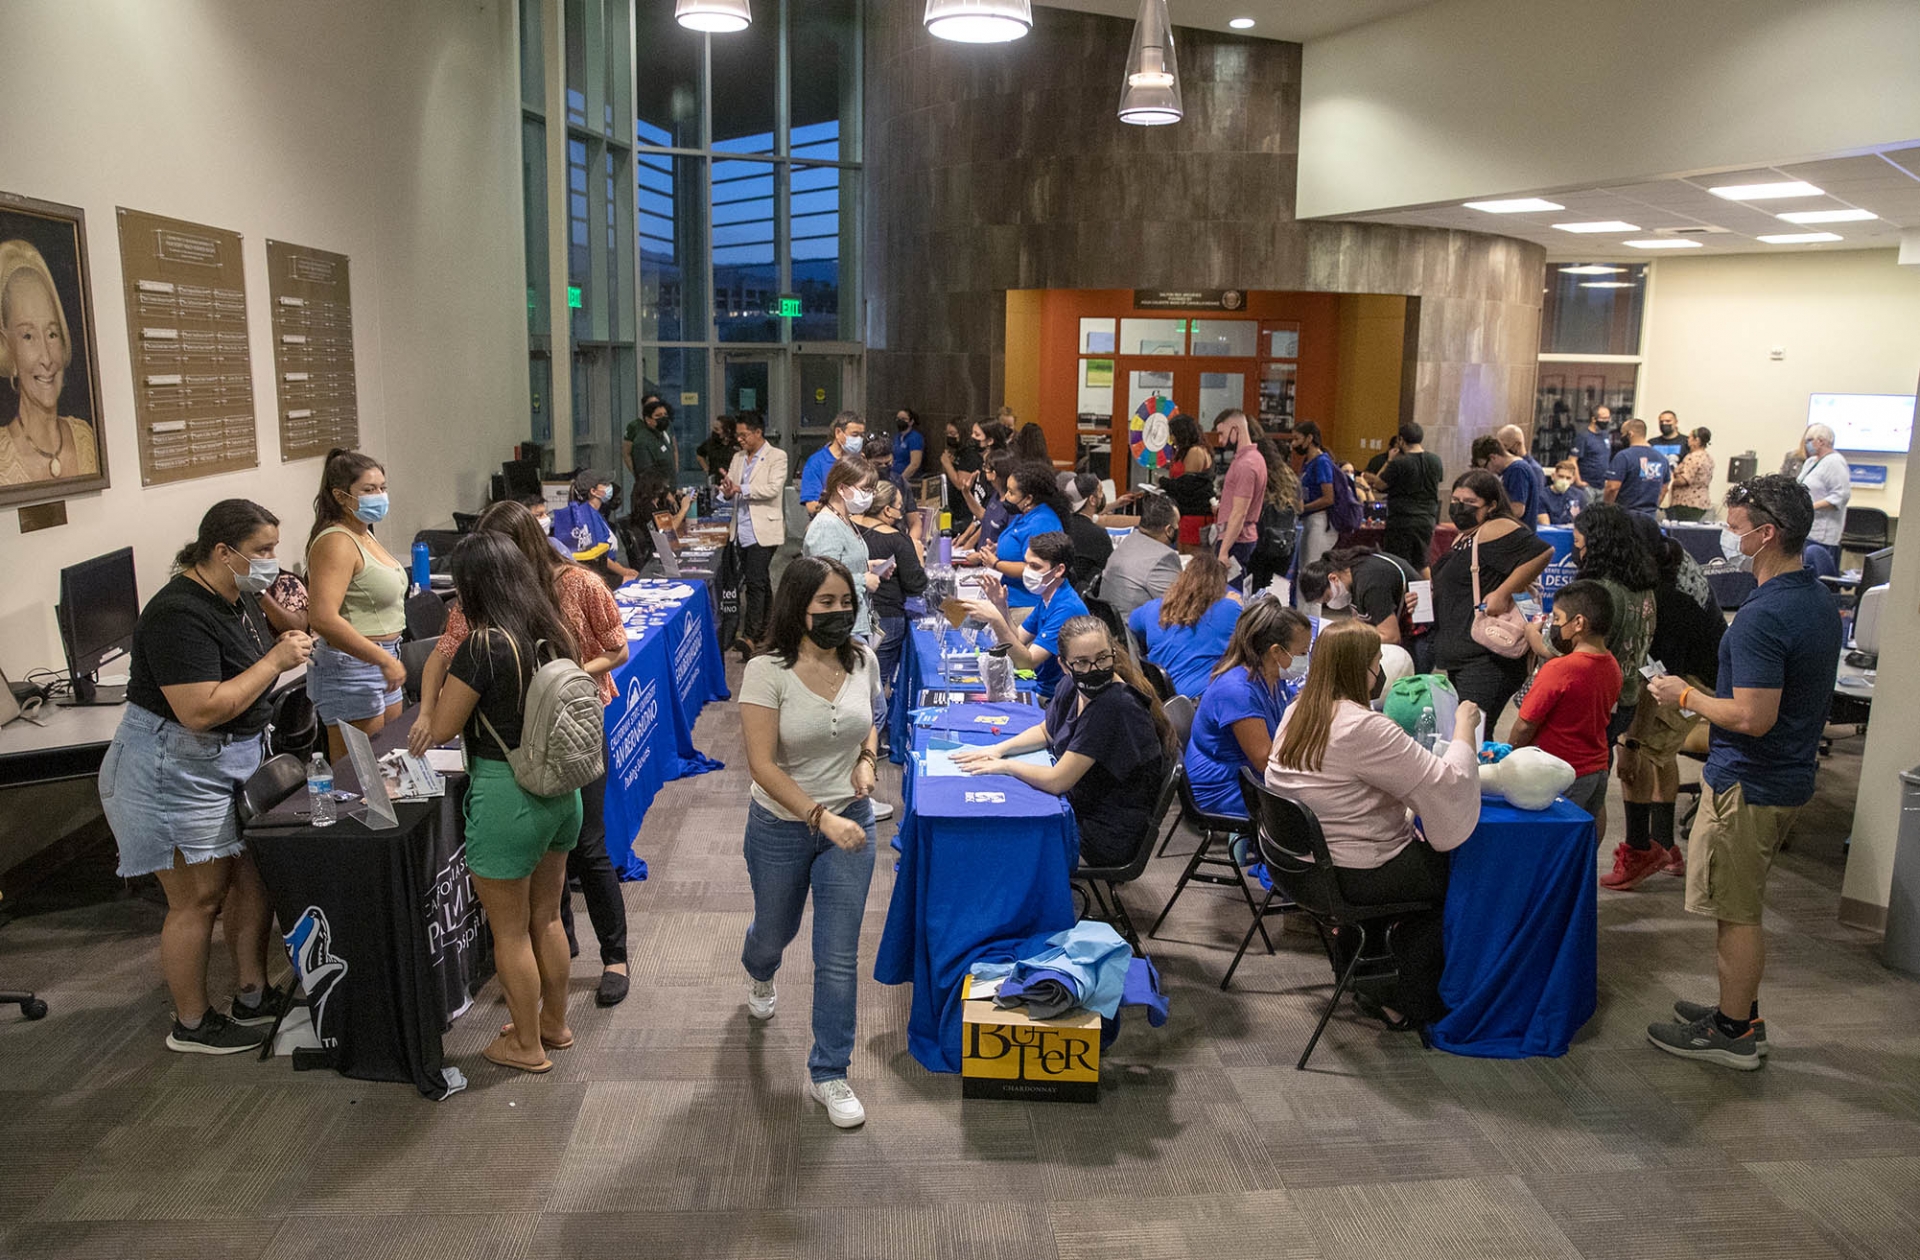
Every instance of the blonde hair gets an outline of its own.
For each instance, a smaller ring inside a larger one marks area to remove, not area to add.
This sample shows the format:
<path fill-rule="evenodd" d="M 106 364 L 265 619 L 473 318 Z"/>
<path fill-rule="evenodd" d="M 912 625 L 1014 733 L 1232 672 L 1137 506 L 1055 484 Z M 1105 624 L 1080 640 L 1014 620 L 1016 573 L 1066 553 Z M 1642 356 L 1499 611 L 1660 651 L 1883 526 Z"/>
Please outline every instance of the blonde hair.
<path fill-rule="evenodd" d="M 1368 676 L 1373 661 L 1381 654 L 1382 641 L 1377 631 L 1362 621 L 1348 619 L 1325 626 L 1313 645 L 1306 681 L 1292 707 L 1274 760 L 1285 769 L 1319 773 L 1324 762 L 1334 712 L 1342 699 L 1365 705 L 1370 703 Z"/>
<path fill-rule="evenodd" d="M 0 323 L 5 321 L 7 294 L 14 281 L 24 273 L 37 277 L 44 286 L 51 300 L 60 326 L 63 369 L 72 362 L 72 340 L 68 320 L 56 285 L 46 262 L 35 246 L 24 240 L 16 238 L 0 242 Z M 11 351 L 4 338 L 0 338 L 0 376 L 13 377 L 17 370 Z"/>

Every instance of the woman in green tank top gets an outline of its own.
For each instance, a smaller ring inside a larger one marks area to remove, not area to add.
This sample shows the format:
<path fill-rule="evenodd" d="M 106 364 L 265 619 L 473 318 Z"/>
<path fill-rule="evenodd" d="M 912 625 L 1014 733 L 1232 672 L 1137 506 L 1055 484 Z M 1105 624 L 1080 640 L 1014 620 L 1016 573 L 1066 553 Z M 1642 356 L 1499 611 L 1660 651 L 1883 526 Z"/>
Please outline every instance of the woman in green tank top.
<path fill-rule="evenodd" d="M 315 641 L 308 677 L 308 692 L 318 717 L 327 729 L 330 756 L 336 760 L 345 754 L 345 745 L 337 727 L 346 722 L 372 736 L 400 714 L 405 671 L 397 650 L 404 629 L 408 574 L 373 534 L 373 526 L 386 516 L 388 500 L 384 468 L 370 456 L 336 447 L 325 459 L 307 554 L 310 595 L 309 622 Z"/>

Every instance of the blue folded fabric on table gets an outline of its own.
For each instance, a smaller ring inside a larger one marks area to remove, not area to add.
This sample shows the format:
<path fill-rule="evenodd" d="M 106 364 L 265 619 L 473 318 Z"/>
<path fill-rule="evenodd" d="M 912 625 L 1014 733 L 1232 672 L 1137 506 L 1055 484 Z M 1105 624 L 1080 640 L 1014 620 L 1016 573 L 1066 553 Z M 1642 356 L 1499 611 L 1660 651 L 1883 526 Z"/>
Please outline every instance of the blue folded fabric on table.
<path fill-rule="evenodd" d="M 969 973 L 984 980 L 1003 975 L 1002 992 L 1011 984 L 1018 991 L 1038 977 L 1063 980 L 1078 990 L 1083 1007 L 1111 1019 L 1120 1005 L 1133 952 L 1125 940 L 1107 923 L 1083 920 L 1068 928 L 1040 938 L 1028 938 L 1013 952 L 1014 963 L 1003 971 L 993 965 L 1000 960 L 987 956 L 971 968 Z"/>
<path fill-rule="evenodd" d="M 1067 973 L 1046 969 L 1038 969 L 1020 978 L 1009 977 L 1002 982 L 993 999 L 997 1007 L 1008 1008 L 1024 1005 L 1032 1018 L 1039 1020 L 1055 1019 L 1081 1005 L 1081 995 L 1077 978 Z"/>

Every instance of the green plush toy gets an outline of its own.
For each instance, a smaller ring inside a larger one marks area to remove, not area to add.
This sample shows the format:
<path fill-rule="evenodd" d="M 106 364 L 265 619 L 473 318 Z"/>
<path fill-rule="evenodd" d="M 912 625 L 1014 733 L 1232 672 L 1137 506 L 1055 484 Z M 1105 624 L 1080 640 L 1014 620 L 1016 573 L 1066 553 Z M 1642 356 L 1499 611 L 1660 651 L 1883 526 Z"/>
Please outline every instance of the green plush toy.
<path fill-rule="evenodd" d="M 1418 674 L 1395 680 L 1384 695 L 1384 713 L 1411 736 L 1423 709 L 1429 707 L 1435 709 L 1436 724 L 1443 713 L 1450 716 L 1457 707 L 1457 697 L 1449 682 L 1438 674 Z M 1435 693 L 1444 693 L 1446 699 L 1436 702 Z M 1448 729 L 1438 732 L 1444 735 L 1452 733 L 1450 725 Z"/>

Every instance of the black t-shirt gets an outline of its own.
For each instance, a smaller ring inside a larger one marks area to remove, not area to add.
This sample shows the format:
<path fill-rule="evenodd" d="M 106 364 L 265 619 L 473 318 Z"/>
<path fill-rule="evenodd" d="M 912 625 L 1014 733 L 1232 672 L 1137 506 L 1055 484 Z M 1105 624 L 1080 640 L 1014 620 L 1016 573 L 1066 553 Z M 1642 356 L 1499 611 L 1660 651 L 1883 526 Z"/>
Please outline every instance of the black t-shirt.
<path fill-rule="evenodd" d="M 507 751 L 520 745 L 525 689 L 535 666 L 532 644 L 519 641 L 517 661 L 514 641 L 506 630 L 475 630 L 459 645 L 449 668 L 449 674 L 474 690 L 480 696 L 462 732 L 467 755 L 499 761 L 507 761 Z M 505 745 L 496 741 L 479 719 L 484 715 Z"/>
<path fill-rule="evenodd" d="M 1214 484 L 1211 471 L 1189 472 L 1183 471 L 1162 481 L 1162 487 L 1183 516 L 1210 517 L 1213 513 Z"/>
<path fill-rule="evenodd" d="M 869 598 L 873 617 L 904 617 L 904 598 L 924 592 L 927 584 L 925 569 L 909 536 L 899 530 L 862 529 L 860 533 L 866 542 L 869 558 L 876 561 L 892 558 L 896 561 L 894 571 L 882 580 Z"/>
<path fill-rule="evenodd" d="M 179 721 L 161 689 L 166 686 L 225 681 L 237 677 L 264 657 L 276 639 L 255 599 L 244 596 L 232 604 L 183 573 L 174 577 L 143 609 L 134 631 L 127 698 L 131 703 L 166 718 Z M 225 735 L 255 735 L 265 728 L 270 719 L 269 686 L 240 714 L 212 730 Z"/>
<path fill-rule="evenodd" d="M 1726 630 L 1726 621 L 1718 607 L 1705 607 L 1674 585 L 1665 585 L 1656 590 L 1656 618 L 1648 656 L 1663 663 L 1669 673 L 1697 679 L 1709 687 L 1716 685 L 1720 642 Z"/>
<path fill-rule="evenodd" d="M 1071 580 L 1077 589 L 1083 590 L 1102 572 L 1113 551 L 1112 537 L 1097 521 L 1075 512 L 1065 520 L 1065 528 L 1072 544 L 1074 555 L 1070 571 Z"/>
<path fill-rule="evenodd" d="M 1125 682 L 1117 682 L 1087 702 L 1084 710 L 1078 712 L 1078 688 L 1063 682 L 1050 704 L 1046 720 L 1049 747 L 1056 759 L 1068 752 L 1079 752 L 1094 763 L 1066 795 L 1076 814 L 1080 838 L 1080 866 L 1107 867 L 1128 860 L 1150 818 L 1165 767 L 1165 755 L 1146 700 Z"/>
<path fill-rule="evenodd" d="M 1353 588 L 1351 594 L 1351 607 L 1355 616 L 1369 625 L 1378 626 L 1399 617 L 1410 582 L 1417 579 L 1402 559 L 1387 553 L 1379 553 L 1358 558 L 1352 566 Z M 1408 627 L 1402 623 L 1403 638 Z"/>
<path fill-rule="evenodd" d="M 733 456 L 740 448 L 736 443 L 718 435 L 711 434 L 696 449 L 697 456 L 705 460 L 709 478 L 716 481 L 726 474 Z"/>
<path fill-rule="evenodd" d="M 1393 452 L 1383 450 L 1371 458 L 1363 468 L 1366 473 L 1378 475 L 1393 456 Z"/>
<path fill-rule="evenodd" d="M 1438 455 L 1425 451 L 1402 454 L 1388 462 L 1380 474 L 1387 499 L 1387 527 L 1421 527 L 1431 529 L 1438 520 L 1440 487 L 1443 477 L 1443 468 Z"/>
<path fill-rule="evenodd" d="M 1456 667 L 1489 653 L 1471 639 L 1471 627 L 1475 608 L 1470 540 L 1462 537 L 1431 570 L 1435 608 L 1434 636 L 1435 664 L 1441 668 Z M 1519 568 L 1551 547 L 1524 525 L 1498 539 L 1483 543 L 1480 548 L 1480 588 L 1483 599 L 1489 596 Z"/>
<path fill-rule="evenodd" d="M 974 520 L 975 514 L 969 493 L 950 480 L 948 488 L 946 505 L 950 513 L 952 530 L 957 534 Z M 950 449 L 952 462 L 956 470 L 963 473 L 979 474 L 985 465 L 979 448 L 970 443 Z M 977 487 L 979 479 L 976 475 L 975 482 Z"/>

